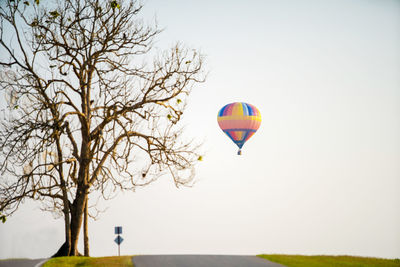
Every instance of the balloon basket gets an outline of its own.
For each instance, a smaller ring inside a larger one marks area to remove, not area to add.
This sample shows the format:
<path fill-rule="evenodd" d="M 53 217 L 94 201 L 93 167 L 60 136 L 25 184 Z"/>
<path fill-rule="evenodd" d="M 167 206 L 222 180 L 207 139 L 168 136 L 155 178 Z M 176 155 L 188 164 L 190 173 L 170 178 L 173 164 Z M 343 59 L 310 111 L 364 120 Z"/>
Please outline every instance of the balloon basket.
<path fill-rule="evenodd" d="M 241 150 L 238 150 L 237 155 L 241 155 L 241 153 L 242 155 Z"/>

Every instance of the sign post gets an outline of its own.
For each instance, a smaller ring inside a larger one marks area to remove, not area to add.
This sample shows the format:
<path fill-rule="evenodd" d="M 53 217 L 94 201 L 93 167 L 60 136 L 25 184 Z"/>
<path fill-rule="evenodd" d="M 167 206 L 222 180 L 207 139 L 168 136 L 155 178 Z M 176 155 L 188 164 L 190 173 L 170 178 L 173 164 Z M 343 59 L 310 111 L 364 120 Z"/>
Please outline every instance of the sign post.
<path fill-rule="evenodd" d="M 119 235 L 122 234 L 122 226 L 116 226 L 115 229 L 115 234 L 117 234 L 117 236 L 114 241 L 118 244 L 118 256 L 120 256 L 120 245 L 123 241 L 123 238 Z"/>

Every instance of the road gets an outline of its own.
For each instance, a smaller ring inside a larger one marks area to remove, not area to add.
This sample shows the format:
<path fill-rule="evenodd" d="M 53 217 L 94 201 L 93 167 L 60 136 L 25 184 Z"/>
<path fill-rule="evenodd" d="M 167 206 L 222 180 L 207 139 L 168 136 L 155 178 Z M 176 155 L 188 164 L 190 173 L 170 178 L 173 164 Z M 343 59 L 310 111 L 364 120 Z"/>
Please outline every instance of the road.
<path fill-rule="evenodd" d="M 42 265 L 39 263 L 43 263 L 48 259 L 11 259 L 9 260 L 0 260 L 0 267 L 38 267 Z"/>
<path fill-rule="evenodd" d="M 146 255 L 142 256 L 135 256 L 132 260 L 135 267 L 281 267 L 284 265 L 277 264 L 255 256 L 241 256 L 219 255 Z"/>

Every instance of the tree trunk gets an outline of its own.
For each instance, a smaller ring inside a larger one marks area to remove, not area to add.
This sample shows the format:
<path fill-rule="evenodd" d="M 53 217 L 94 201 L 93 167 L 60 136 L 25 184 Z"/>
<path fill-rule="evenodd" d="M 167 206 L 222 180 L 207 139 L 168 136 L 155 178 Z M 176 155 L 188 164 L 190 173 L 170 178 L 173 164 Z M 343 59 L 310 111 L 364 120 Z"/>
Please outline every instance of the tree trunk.
<path fill-rule="evenodd" d="M 83 191 L 82 189 L 78 189 L 77 193 L 71 212 L 71 243 L 70 256 L 77 256 L 78 254 L 78 249 L 77 249 L 80 231 L 82 224 L 83 215 L 84 211 L 84 207 L 87 197 L 87 192 Z"/>
<path fill-rule="evenodd" d="M 65 232 L 65 241 L 61 247 L 59 249 L 52 257 L 57 257 L 68 256 L 70 255 L 71 241 L 71 234 L 70 221 L 70 217 L 69 208 L 66 206 L 64 206 L 63 212 L 64 212 Z M 67 205 L 69 204 L 65 204 L 65 200 L 63 205 Z"/>
<path fill-rule="evenodd" d="M 84 234 L 84 256 L 90 257 L 89 256 L 89 246 L 88 229 L 88 197 L 86 197 L 86 201 L 84 209 L 84 230 L 83 228 Z"/>
<path fill-rule="evenodd" d="M 65 220 L 65 245 L 66 255 L 64 256 L 70 255 L 71 241 L 71 234 L 70 221 L 69 210 L 64 214 Z"/>

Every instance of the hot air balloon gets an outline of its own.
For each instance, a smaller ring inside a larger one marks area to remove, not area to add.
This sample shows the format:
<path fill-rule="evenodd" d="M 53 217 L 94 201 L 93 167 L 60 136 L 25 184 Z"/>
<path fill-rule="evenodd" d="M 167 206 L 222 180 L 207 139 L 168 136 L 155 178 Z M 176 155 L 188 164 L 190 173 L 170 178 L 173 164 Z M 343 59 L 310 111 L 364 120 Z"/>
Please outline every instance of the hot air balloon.
<path fill-rule="evenodd" d="M 242 102 L 236 102 L 225 105 L 218 113 L 217 121 L 220 127 L 223 131 L 239 148 L 238 155 L 241 155 L 241 149 L 247 140 L 254 135 L 254 134 L 260 126 L 261 122 L 261 115 L 258 109 L 253 105 Z"/>

